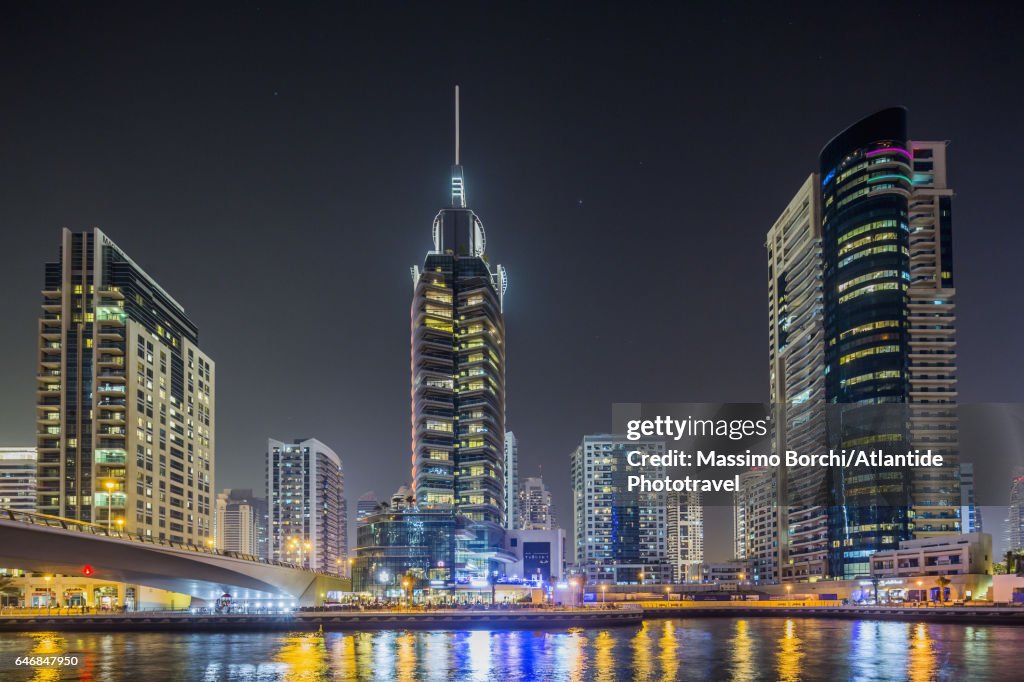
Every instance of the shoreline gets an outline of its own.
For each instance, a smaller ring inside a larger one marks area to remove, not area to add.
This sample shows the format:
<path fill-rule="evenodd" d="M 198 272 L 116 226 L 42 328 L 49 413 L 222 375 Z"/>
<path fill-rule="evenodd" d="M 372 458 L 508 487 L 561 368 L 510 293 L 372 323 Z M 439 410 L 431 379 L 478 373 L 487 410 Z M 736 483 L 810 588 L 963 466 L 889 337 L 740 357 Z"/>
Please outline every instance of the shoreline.
<path fill-rule="evenodd" d="M 655 618 L 773 617 L 796 618 L 820 618 L 854 620 L 878 620 L 976 625 L 1024 625 L 1024 608 L 982 606 L 911 607 L 843 606 L 801 606 L 737 604 L 727 603 L 721 605 L 679 606 L 644 606 L 644 619 Z"/>
<path fill-rule="evenodd" d="M 139 613 L 99 615 L 44 616 L 0 616 L 0 633 L 57 631 L 62 632 L 242 632 L 319 631 L 442 630 L 561 630 L 569 628 L 597 628 L 638 626 L 645 620 L 668 618 L 813 618 L 856 620 L 877 620 L 975 625 L 1024 625 L 1024 609 L 993 607 L 953 607 L 931 608 L 828 606 L 729 606 L 651 606 L 614 609 L 567 609 L 523 610 L 510 612 L 480 611 L 446 611 L 412 612 L 377 611 L 350 613 L 324 612 L 304 612 L 282 615 L 227 614 L 221 615 L 194 615 L 186 613 Z"/>
<path fill-rule="evenodd" d="M 408 630 L 484 630 L 488 629 L 527 630 L 561 629 L 579 627 L 618 627 L 639 625 L 644 619 L 644 610 L 634 607 L 608 610 L 584 609 L 560 609 L 497 611 L 437 611 L 415 612 L 384 611 L 342 612 L 300 612 L 278 615 L 229 614 L 217 615 L 194 615 L 186 613 L 133 613 L 112 615 L 30 616 L 0 616 L 0 633 L 53 631 L 64 632 L 106 631 L 205 632 L 316 631 L 369 631 L 403 629 Z"/>

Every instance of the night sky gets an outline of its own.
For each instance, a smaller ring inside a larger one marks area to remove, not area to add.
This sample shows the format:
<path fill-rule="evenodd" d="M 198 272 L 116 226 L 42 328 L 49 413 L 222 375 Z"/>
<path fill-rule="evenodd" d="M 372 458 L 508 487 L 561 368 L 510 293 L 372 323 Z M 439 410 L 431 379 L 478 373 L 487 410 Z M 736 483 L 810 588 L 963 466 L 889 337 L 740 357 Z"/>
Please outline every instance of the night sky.
<path fill-rule="evenodd" d="M 613 401 L 767 401 L 766 231 L 816 164 L 821 145 L 860 116 L 896 103 L 909 107 L 912 137 L 951 140 L 961 399 L 966 403 L 1022 400 L 1020 162 L 1024 156 L 1022 6 L 973 8 L 967 3 L 856 3 L 847 15 L 826 2 L 790 9 L 763 3 L 757 9 L 676 7 L 560 8 L 534 3 L 365 3 L 304 8 L 269 4 L 231 8 L 10 2 L 0 7 L 0 286 L 7 304 L 0 334 L 0 445 L 33 444 L 36 330 L 44 263 L 57 257 L 59 229 L 100 227 L 186 307 L 217 367 L 217 487 L 262 487 L 266 438 L 319 437 L 343 456 L 350 507 L 367 489 L 386 496 L 409 478 L 409 267 L 424 260 L 434 213 L 445 204 L 452 153 L 452 85 L 463 86 L 463 152 L 469 203 L 485 222 L 490 260 L 507 266 L 508 424 L 520 440 L 521 476 L 544 472 L 563 525 L 570 523 L 569 454 L 584 433 L 608 430 Z M 708 532 L 708 559 L 725 558 L 728 529 L 713 512 Z"/>

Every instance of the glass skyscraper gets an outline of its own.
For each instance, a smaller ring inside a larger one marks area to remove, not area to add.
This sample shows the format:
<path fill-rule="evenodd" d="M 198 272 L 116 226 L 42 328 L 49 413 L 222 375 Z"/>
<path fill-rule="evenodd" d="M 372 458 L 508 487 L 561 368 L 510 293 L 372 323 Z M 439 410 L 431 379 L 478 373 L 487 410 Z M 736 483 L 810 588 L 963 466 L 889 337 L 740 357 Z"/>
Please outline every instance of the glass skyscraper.
<path fill-rule="evenodd" d="M 373 590 L 394 580 L 399 571 L 413 582 L 412 591 L 452 590 L 462 585 L 493 578 L 504 572 L 501 564 L 516 560 L 504 547 L 504 527 L 507 522 L 505 399 L 505 336 L 503 301 L 508 281 L 503 267 L 492 268 L 485 253 L 486 235 L 480 218 L 467 207 L 464 178 L 459 155 L 458 91 L 456 87 L 455 164 L 451 173 L 450 205 L 439 212 L 432 223 L 433 248 L 427 252 L 422 267 L 412 266 L 413 296 L 411 307 L 411 427 L 412 500 L 400 510 L 368 514 L 359 527 L 354 579 L 356 590 Z"/>
<path fill-rule="evenodd" d="M 811 580 L 821 577 L 851 578 L 869 573 L 868 557 L 877 550 L 898 548 L 900 540 L 961 532 L 956 399 L 955 313 L 952 262 L 951 190 L 946 179 L 946 143 L 911 141 L 908 134 L 906 109 L 890 107 L 865 118 L 840 133 L 821 150 L 818 172 L 811 176 L 768 234 L 771 384 L 776 416 L 773 439 L 776 449 L 843 448 L 901 454 L 913 449 L 942 454 L 947 465 L 921 472 L 897 467 L 784 471 L 779 500 L 785 514 L 781 573 L 784 580 Z"/>
<path fill-rule="evenodd" d="M 462 169 L 457 154 L 452 176 L 450 206 L 441 210 L 433 222 L 433 249 L 427 253 L 422 268 L 412 267 L 414 290 L 411 312 L 412 364 L 412 463 L 414 496 L 419 509 L 449 510 L 471 521 L 482 544 L 500 549 L 501 531 L 506 519 L 505 470 L 505 362 L 503 300 L 508 279 L 501 265 L 492 271 L 485 253 L 486 239 L 483 223 L 467 205 Z"/>

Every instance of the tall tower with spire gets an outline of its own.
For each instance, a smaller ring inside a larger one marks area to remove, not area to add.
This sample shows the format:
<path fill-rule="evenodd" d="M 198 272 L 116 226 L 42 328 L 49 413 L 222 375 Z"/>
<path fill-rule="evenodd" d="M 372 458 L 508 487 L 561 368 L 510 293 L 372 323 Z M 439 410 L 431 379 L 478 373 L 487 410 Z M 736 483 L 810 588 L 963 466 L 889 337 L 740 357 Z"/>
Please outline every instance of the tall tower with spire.
<path fill-rule="evenodd" d="M 422 269 L 416 265 L 411 268 L 414 290 L 411 311 L 412 476 L 416 503 L 420 509 L 448 509 L 480 531 L 475 536 L 486 545 L 495 546 L 506 511 L 504 484 L 505 392 L 505 338 L 503 299 L 507 284 L 506 272 L 500 265 L 492 270 L 485 254 L 486 238 L 482 221 L 467 206 L 466 188 L 461 164 L 459 90 L 455 88 L 455 163 L 451 173 L 450 206 L 440 210 L 432 224 L 433 249 L 426 254 Z"/>

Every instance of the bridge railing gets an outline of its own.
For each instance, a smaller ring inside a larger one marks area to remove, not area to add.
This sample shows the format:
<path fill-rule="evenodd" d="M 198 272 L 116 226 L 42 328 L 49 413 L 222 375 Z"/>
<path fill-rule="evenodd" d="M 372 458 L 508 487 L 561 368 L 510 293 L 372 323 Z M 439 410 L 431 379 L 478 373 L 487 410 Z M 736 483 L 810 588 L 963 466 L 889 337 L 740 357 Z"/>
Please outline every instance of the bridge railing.
<path fill-rule="evenodd" d="M 293 564 L 233 551 L 220 550 L 216 548 L 188 543 L 181 543 L 127 532 L 92 523 L 60 517 L 5 508 L 0 508 L 0 519 L 7 519 L 16 522 L 65 530 L 125 541 L 160 546 L 254 562 L 262 564 L 307 571 L 315 574 L 335 577 L 339 576 L 324 571 L 307 569 Z"/>

